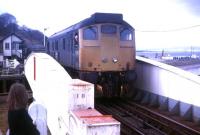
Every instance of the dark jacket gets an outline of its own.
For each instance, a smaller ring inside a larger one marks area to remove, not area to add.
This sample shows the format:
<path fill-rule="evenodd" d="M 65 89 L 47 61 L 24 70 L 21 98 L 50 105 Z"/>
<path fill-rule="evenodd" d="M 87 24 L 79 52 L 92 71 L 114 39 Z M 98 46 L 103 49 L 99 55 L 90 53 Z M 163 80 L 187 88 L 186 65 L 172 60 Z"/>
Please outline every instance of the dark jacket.
<path fill-rule="evenodd" d="M 28 113 L 26 109 L 18 109 L 20 110 L 16 110 L 8 111 L 8 122 L 10 131 L 10 135 L 39 135 L 39 133 L 32 121 L 32 120 Z"/>

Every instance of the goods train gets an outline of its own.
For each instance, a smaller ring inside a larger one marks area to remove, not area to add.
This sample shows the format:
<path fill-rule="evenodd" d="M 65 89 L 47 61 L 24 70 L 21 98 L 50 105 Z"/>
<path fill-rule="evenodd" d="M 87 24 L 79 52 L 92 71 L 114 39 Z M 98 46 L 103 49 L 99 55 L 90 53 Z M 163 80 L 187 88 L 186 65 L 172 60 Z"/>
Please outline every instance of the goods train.
<path fill-rule="evenodd" d="M 105 13 L 95 13 L 90 17 L 83 20 L 61 31 L 56 33 L 49 37 L 47 45 L 47 53 L 53 57 L 69 72 L 72 77 L 77 77 L 81 79 L 98 85 L 95 86 L 100 86 L 103 95 L 108 96 L 119 96 L 123 90 L 127 89 L 128 84 L 132 83 L 136 79 L 135 66 L 135 35 L 134 28 L 125 21 L 123 19 L 123 14 Z"/>

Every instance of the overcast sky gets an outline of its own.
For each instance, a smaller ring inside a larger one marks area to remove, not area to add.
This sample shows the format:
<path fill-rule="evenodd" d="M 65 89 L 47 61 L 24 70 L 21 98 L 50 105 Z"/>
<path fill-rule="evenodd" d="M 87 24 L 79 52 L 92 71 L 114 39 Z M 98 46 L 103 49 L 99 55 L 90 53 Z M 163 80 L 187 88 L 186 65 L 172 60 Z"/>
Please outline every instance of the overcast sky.
<path fill-rule="evenodd" d="M 7 12 L 13 14 L 21 25 L 25 25 L 33 29 L 37 29 L 41 31 L 45 28 L 49 29 L 44 33 L 49 36 L 56 32 L 65 28 L 86 18 L 90 17 L 90 15 L 96 12 L 121 13 L 123 14 L 125 20 L 133 26 L 136 30 L 136 45 L 137 49 L 165 48 L 180 47 L 200 46 L 200 0 L 0 0 L 0 13 Z"/>

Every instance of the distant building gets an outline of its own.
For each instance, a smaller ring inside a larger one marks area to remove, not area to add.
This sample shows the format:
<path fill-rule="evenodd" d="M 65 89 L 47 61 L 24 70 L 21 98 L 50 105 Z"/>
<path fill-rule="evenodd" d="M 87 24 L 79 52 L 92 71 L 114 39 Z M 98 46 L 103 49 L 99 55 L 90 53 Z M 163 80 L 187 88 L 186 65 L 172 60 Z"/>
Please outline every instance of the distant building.
<path fill-rule="evenodd" d="M 14 57 L 18 59 L 22 59 L 23 55 L 22 56 L 23 50 L 23 39 L 18 36 L 15 34 L 10 34 L 10 35 L 3 37 L 1 37 L 0 42 L 0 55 L 3 56 L 4 59 L 8 58 L 12 58 Z"/>
<path fill-rule="evenodd" d="M 2 63 L 6 61 L 6 59 L 11 60 L 15 59 L 19 61 L 21 63 L 23 63 L 23 60 L 26 59 L 29 54 L 33 52 L 47 52 L 44 50 L 46 50 L 44 46 L 36 41 L 28 38 L 23 35 L 20 35 L 13 33 L 3 37 L 0 36 L 0 68 L 2 64 Z"/>
<path fill-rule="evenodd" d="M 6 36 L 0 36 L 0 76 L 3 74 L 13 74 L 17 73 L 18 74 L 22 73 L 23 69 L 24 61 L 30 53 L 35 52 L 46 52 L 44 46 L 36 40 L 33 39 L 35 38 L 28 38 L 27 35 L 21 33 L 15 34 L 17 33 L 12 33 Z"/>

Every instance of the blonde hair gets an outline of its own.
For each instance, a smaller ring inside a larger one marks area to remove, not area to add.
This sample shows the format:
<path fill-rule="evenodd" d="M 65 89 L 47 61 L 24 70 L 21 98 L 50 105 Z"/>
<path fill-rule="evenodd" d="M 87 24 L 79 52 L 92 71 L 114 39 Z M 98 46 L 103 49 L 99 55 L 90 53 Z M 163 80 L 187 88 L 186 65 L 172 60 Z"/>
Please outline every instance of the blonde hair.
<path fill-rule="evenodd" d="M 11 85 L 8 96 L 7 100 L 8 104 L 8 109 L 10 110 L 14 110 L 24 108 L 26 108 L 28 101 L 28 96 L 27 91 L 24 85 L 19 83 L 15 83 Z"/>

